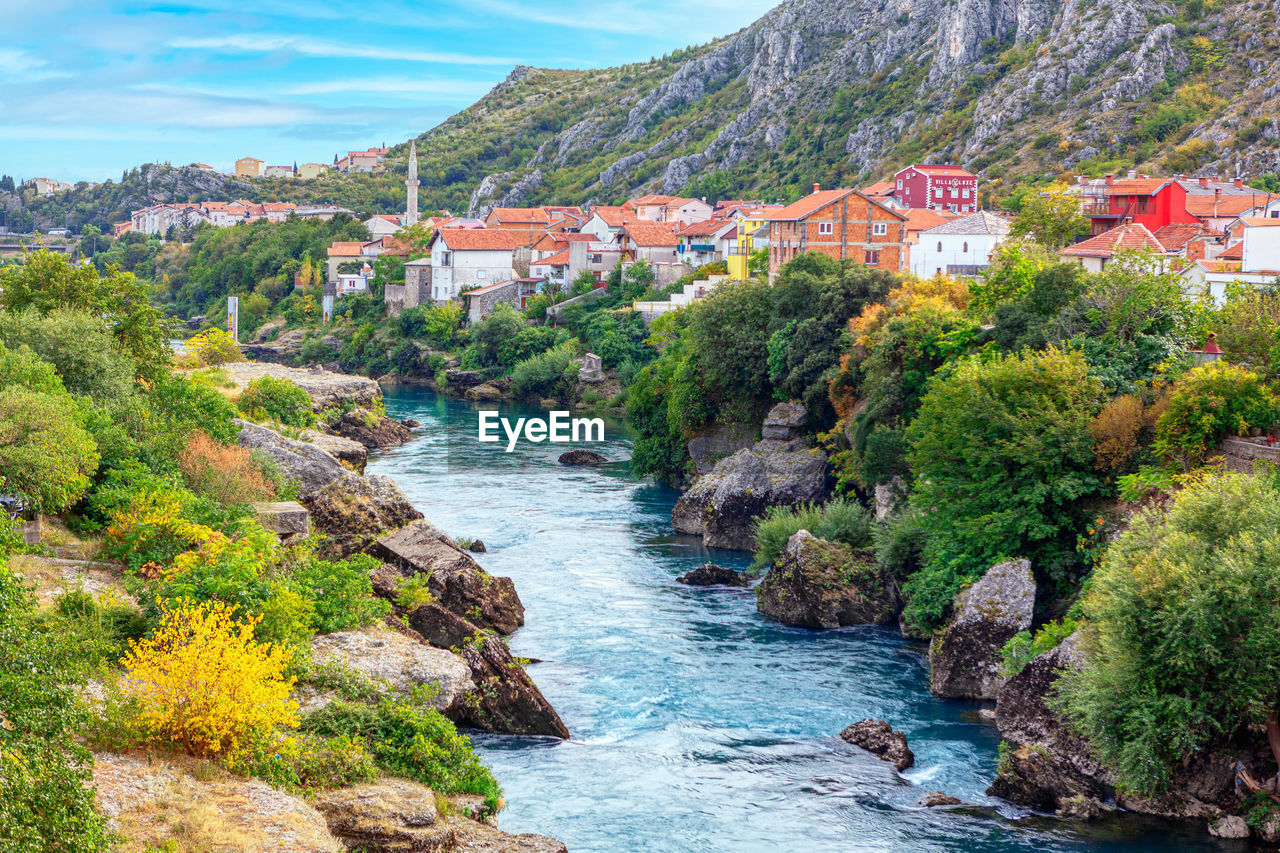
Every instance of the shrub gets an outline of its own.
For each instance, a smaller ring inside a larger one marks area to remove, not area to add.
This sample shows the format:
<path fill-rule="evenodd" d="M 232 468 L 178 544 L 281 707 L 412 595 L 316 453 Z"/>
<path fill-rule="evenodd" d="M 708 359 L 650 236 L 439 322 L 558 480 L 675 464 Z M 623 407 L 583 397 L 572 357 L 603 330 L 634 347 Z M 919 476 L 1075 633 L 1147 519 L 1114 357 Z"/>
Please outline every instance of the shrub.
<path fill-rule="evenodd" d="M 795 507 L 779 506 L 770 507 L 765 516 L 759 520 L 756 530 L 756 547 L 751 569 L 759 570 L 772 564 L 783 552 L 789 538 L 801 529 L 806 529 L 817 538 L 847 544 L 858 548 L 868 546 L 872 540 L 871 519 L 865 508 L 853 500 L 841 496 L 824 505 L 804 504 Z"/>
<path fill-rule="evenodd" d="M 909 510 L 877 526 L 874 532 L 874 549 L 878 565 L 883 572 L 904 580 L 922 567 L 930 536 L 929 530 L 920 513 Z"/>
<path fill-rule="evenodd" d="M 940 624 L 956 591 L 995 563 L 1014 555 L 1030 559 L 1042 582 L 1064 584 L 1081 565 L 1075 546 L 1075 532 L 1083 527 L 1085 500 L 1101 493 L 1104 487 L 1095 470 L 1090 425 L 1102 402 L 1102 389 L 1079 354 L 1051 349 L 1043 353 L 1015 355 L 989 361 L 973 358 L 963 360 L 947 375 L 934 378 L 908 431 L 912 441 L 910 461 L 917 480 L 911 506 L 927 514 L 932 531 L 924 569 L 903 586 L 909 598 L 905 617 L 918 631 Z"/>
<path fill-rule="evenodd" d="M 16 386 L 32 391 L 56 395 L 65 393 L 64 385 L 53 366 L 42 360 L 25 344 L 15 349 L 8 349 L 0 342 L 0 389 Z"/>
<path fill-rule="evenodd" d="M 575 345 L 568 343 L 529 358 L 516 364 L 512 372 L 512 391 L 517 397 L 552 396 L 555 392 L 568 389 L 566 377 L 571 374 L 576 376 L 576 368 L 573 363 Z"/>
<path fill-rule="evenodd" d="M 83 722 L 82 711 L 69 685 L 74 680 L 68 666 L 77 653 L 71 639 L 58 632 L 37 631 L 27 619 L 34 610 L 34 600 L 4 564 L 5 544 L 0 540 L 0 848 L 13 853 L 96 853 L 109 847 L 109 834 L 105 819 L 96 811 L 91 777 L 92 755 L 75 739 Z"/>
<path fill-rule="evenodd" d="M 370 573 L 380 565 L 379 561 L 367 555 L 359 555 L 338 561 L 332 561 L 310 558 L 294 571 L 293 582 L 314 604 L 314 626 L 317 633 L 329 633 L 356 628 L 383 617 L 391 610 L 389 604 L 373 595 Z"/>
<path fill-rule="evenodd" d="M 305 731 L 328 736 L 350 736 L 364 740 L 381 768 L 390 773 L 421 782 L 446 795 L 465 793 L 483 795 L 490 812 L 500 808 L 501 790 L 497 782 L 475 753 L 468 738 L 457 733 L 454 724 L 426 703 L 427 696 L 419 689 L 412 697 L 384 697 L 375 705 L 336 701 L 308 715 L 302 723 Z"/>
<path fill-rule="evenodd" d="M 249 382 L 238 401 L 238 406 L 243 413 L 256 420 L 272 420 L 288 426 L 302 428 L 316 426 L 316 419 L 311 398 L 302 388 L 290 381 L 269 376 L 264 376 Z"/>
<path fill-rule="evenodd" d="M 317 736 L 297 736 L 275 734 L 254 741 L 238 754 L 227 759 L 228 768 L 238 774 L 262 779 L 278 789 L 306 794 L 319 790 L 345 787 L 371 781 L 377 778 L 377 768 L 363 741 L 347 736 L 326 738 Z"/>
<path fill-rule="evenodd" d="M 100 316 L 83 311 L 59 309 L 44 315 L 32 310 L 17 312 L 0 312 L 0 343 L 11 349 L 29 347 L 38 357 L 54 366 L 68 391 L 89 396 L 100 402 L 122 399 L 130 393 L 134 385 L 135 363 L 126 354 L 120 353 L 106 321 Z"/>
<path fill-rule="evenodd" d="M 1092 422 L 1091 430 L 1094 440 L 1095 467 L 1100 471 L 1116 473 L 1127 471 L 1135 460 L 1140 447 L 1140 440 L 1143 430 L 1147 426 L 1142 403 L 1135 396 L 1126 394 L 1112 399 Z"/>
<path fill-rule="evenodd" d="M 1190 469 L 1214 446 L 1229 434 L 1246 435 L 1252 427 L 1268 429 L 1275 423 L 1278 409 L 1276 396 L 1268 389 L 1262 376 L 1239 366 L 1216 362 L 1196 367 L 1181 377 L 1174 385 L 1168 408 L 1156 423 L 1156 449 L 1159 454 Z"/>
<path fill-rule="evenodd" d="M 220 366 L 224 364 L 245 361 L 244 357 L 237 344 L 228 333 L 216 328 L 210 328 L 187 340 L 187 347 L 197 358 L 202 366 Z"/>
<path fill-rule="evenodd" d="M 1280 490 L 1274 476 L 1206 475 L 1176 494 L 1167 510 L 1149 509 L 1139 514 L 1110 547 L 1082 602 L 1089 667 L 1063 674 L 1060 705 L 1100 759 L 1113 770 L 1121 789 L 1150 794 L 1165 787 L 1174 768 L 1188 755 L 1213 749 L 1249 726 L 1275 720 L 1280 669 L 1280 573 Z"/>
<path fill-rule="evenodd" d="M 288 698 L 294 680 L 283 675 L 292 653 L 255 642 L 253 636 L 256 620 L 236 621 L 229 606 L 218 601 L 207 605 L 181 602 L 163 608 L 154 636 L 133 644 L 122 662 L 127 673 L 127 692 L 138 698 L 142 724 L 155 741 L 177 745 L 196 757 L 236 753 L 253 739 L 282 726 L 297 724 L 297 705 Z"/>
<path fill-rule="evenodd" d="M 177 462 L 186 483 L 195 493 L 206 496 L 223 505 L 228 505 L 268 500 L 275 496 L 276 489 L 273 483 L 267 479 L 253 459 L 250 451 L 235 445 L 223 445 L 214 441 L 204 432 L 198 431 L 192 434 Z"/>
<path fill-rule="evenodd" d="M 1056 647 L 1069 636 L 1076 631 L 1077 623 L 1075 619 L 1069 616 L 1060 620 L 1050 622 L 1035 632 L 1028 630 L 1022 631 L 1006 642 L 1001 651 L 1002 660 L 1000 672 L 1003 677 L 1010 678 L 1022 671 L 1026 665 L 1040 655 Z"/>
<path fill-rule="evenodd" d="M 20 493 L 33 502 L 45 513 L 59 513 L 71 507 L 85 494 L 98 467 L 99 453 L 93 438 L 78 425 L 79 416 L 73 401 L 65 395 L 58 396 L 14 387 L 0 391 L 0 490 Z"/>

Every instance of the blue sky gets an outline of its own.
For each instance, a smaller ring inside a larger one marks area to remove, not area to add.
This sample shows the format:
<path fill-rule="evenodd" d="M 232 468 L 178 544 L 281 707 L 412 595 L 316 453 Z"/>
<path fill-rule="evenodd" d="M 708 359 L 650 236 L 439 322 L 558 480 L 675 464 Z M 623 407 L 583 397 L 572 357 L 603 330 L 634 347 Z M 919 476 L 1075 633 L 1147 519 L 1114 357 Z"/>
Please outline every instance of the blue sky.
<path fill-rule="evenodd" d="M 418 3 L 251 0 L 235 4 L 206 0 L 166 3 L 2 0 L 4 22 L 0 45 L 0 172 L 20 178 L 47 177 L 70 181 L 118 178 L 123 169 L 148 161 L 202 162 L 227 171 L 237 157 L 256 156 L 270 163 L 331 162 L 336 152 L 405 140 L 472 103 L 519 64 L 547 67 L 596 67 L 641 60 L 736 31 L 767 11 L 777 0 L 430 0 Z"/>

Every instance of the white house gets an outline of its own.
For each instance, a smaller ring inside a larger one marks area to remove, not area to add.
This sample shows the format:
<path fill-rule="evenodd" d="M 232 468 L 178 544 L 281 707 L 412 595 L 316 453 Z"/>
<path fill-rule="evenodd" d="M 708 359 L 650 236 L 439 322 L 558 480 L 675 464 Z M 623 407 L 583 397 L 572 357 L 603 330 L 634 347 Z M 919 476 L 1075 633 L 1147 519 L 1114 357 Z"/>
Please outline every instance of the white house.
<path fill-rule="evenodd" d="M 431 256 L 431 298 L 437 305 L 456 299 L 462 290 L 514 279 L 514 257 L 517 247 L 515 239 L 509 232 L 498 229 L 468 229 L 442 228 L 434 233 L 429 249 Z"/>
<path fill-rule="evenodd" d="M 637 218 L 633 212 L 623 207 L 598 206 L 591 208 L 591 215 L 583 225 L 580 233 L 590 233 L 603 243 L 611 243 L 615 241 L 623 226 L 626 222 Z"/>
<path fill-rule="evenodd" d="M 680 261 L 694 266 L 698 266 L 726 259 L 730 254 L 737 241 L 738 224 L 735 220 L 705 220 L 681 226 L 676 232 L 679 243 Z"/>
<path fill-rule="evenodd" d="M 1280 217 L 1255 217 L 1243 219 L 1242 269 L 1247 272 L 1280 271 Z"/>
<path fill-rule="evenodd" d="M 974 275 L 987 267 L 992 253 L 996 246 L 1008 237 L 1010 229 L 1008 221 L 989 212 L 981 211 L 951 220 L 919 232 L 918 242 L 910 247 L 910 270 L 917 277 L 927 278 L 937 274 L 956 275 Z"/>
<path fill-rule="evenodd" d="M 394 215 L 376 214 L 363 222 L 373 239 L 395 234 L 401 229 L 403 222 L 403 216 Z"/>
<path fill-rule="evenodd" d="M 1145 251 L 1162 258 L 1171 259 L 1172 255 L 1146 227 L 1139 223 L 1126 223 L 1061 250 L 1059 254 L 1064 260 L 1077 263 L 1090 273 L 1101 273 L 1116 254 L 1130 250 Z"/>

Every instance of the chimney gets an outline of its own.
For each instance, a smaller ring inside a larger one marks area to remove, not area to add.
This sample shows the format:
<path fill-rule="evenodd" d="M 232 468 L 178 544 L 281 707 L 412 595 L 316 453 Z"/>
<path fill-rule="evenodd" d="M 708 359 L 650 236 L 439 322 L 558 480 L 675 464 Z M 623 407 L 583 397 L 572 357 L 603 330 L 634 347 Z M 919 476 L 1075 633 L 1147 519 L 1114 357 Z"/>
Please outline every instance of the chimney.
<path fill-rule="evenodd" d="M 1214 189 L 1214 199 L 1215 205 L 1219 203 L 1221 199 L 1222 191 L 1220 187 Z"/>
<path fill-rule="evenodd" d="M 1208 188 L 1209 184 L 1209 177 L 1201 177 L 1197 180 L 1199 180 L 1199 185 L 1203 188 Z"/>
<path fill-rule="evenodd" d="M 813 186 L 813 192 L 817 194 L 820 190 L 820 184 L 816 182 Z"/>
<path fill-rule="evenodd" d="M 1235 177 L 1232 182 L 1234 186 L 1238 189 L 1243 189 L 1244 185 L 1242 177 Z"/>
<path fill-rule="evenodd" d="M 1130 169 L 1127 173 L 1127 177 L 1131 180 L 1136 178 L 1137 174 L 1136 169 Z"/>
<path fill-rule="evenodd" d="M 1105 174 L 1105 184 L 1108 186 L 1113 186 L 1115 178 L 1114 174 Z"/>

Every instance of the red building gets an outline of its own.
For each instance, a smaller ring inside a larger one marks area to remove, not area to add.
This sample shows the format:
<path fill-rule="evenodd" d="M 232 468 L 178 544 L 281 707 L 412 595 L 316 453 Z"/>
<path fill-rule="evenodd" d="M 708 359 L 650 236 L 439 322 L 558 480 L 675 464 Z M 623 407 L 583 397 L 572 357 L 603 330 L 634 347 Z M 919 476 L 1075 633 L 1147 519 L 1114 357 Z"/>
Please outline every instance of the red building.
<path fill-rule="evenodd" d="M 908 208 L 938 210 L 947 210 L 962 214 L 975 213 L 978 209 L 978 177 L 961 167 L 949 165 L 922 165 L 916 164 L 903 169 L 896 174 L 893 194 L 895 199 Z"/>
<path fill-rule="evenodd" d="M 1146 177 L 1117 180 L 1107 175 L 1104 196 L 1094 198 L 1085 204 L 1084 213 L 1091 221 L 1091 235 L 1103 234 L 1127 220 L 1142 225 L 1152 232 L 1170 224 L 1181 223 L 1199 223 L 1198 218 L 1187 210 L 1187 190 L 1178 180 Z"/>

